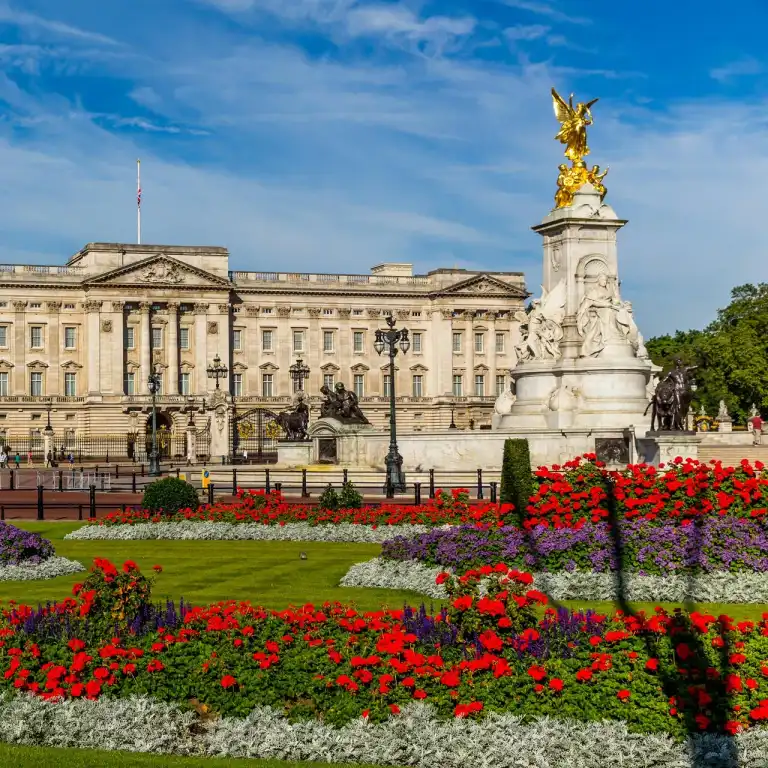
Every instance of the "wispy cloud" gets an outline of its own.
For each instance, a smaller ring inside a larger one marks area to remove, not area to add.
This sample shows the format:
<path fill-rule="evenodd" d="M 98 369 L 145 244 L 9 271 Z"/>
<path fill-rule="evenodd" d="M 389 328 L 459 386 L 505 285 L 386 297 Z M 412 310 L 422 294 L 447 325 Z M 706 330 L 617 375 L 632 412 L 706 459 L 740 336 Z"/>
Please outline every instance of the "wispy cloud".
<path fill-rule="evenodd" d="M 737 77 L 759 75 L 766 71 L 763 63 L 751 57 L 746 57 L 741 59 L 730 62 L 721 67 L 714 68 L 710 70 L 710 75 L 713 79 L 722 83 L 726 82 Z"/>
<path fill-rule="evenodd" d="M 536 0 L 498 0 L 502 4 L 537 15 L 549 18 L 554 21 L 585 25 L 592 23 L 591 19 L 584 17 L 571 15 L 562 11 L 554 5 Z"/>
<path fill-rule="evenodd" d="M 86 30 L 55 20 L 45 18 L 15 9 L 4 2 L 0 7 L 0 24 L 7 24 L 26 29 L 31 32 L 42 31 L 60 37 L 77 39 L 81 41 L 111 45 L 120 45 L 117 41 L 110 37 L 100 33 Z"/>
<path fill-rule="evenodd" d="M 514 41 L 528 41 L 540 39 L 548 34 L 551 28 L 550 26 L 536 24 L 534 25 L 517 25 L 503 29 L 504 36 L 509 40 Z"/>

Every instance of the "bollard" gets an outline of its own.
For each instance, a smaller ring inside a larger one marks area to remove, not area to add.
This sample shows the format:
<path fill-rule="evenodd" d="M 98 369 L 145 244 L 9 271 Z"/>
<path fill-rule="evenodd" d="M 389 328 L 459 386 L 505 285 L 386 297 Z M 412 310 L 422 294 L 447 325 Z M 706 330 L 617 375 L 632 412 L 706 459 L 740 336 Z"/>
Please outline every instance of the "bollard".
<path fill-rule="evenodd" d="M 0 520 L 4 521 L 5 519 L 5 508 L 4 506 L 0 506 Z"/>
<path fill-rule="evenodd" d="M 177 466 L 176 471 L 176 478 L 179 479 L 180 475 L 180 470 Z"/>
<path fill-rule="evenodd" d="M 417 481 L 414 485 L 414 506 L 421 506 L 421 483 Z"/>
<path fill-rule="evenodd" d="M 477 469 L 477 499 L 480 500 L 484 499 L 483 494 L 482 469 Z"/>
<path fill-rule="evenodd" d="M 90 484 L 89 489 L 89 519 L 96 519 L 96 488 L 95 484 Z"/>
<path fill-rule="evenodd" d="M 232 495 L 235 496 L 237 495 L 237 470 L 233 467 L 232 474 Z"/>
<path fill-rule="evenodd" d="M 107 464 L 109 464 L 109 452 L 107 448 L 106 456 L 105 459 Z"/>
<path fill-rule="evenodd" d="M 44 520 L 44 500 L 43 493 L 44 493 L 42 485 L 37 485 L 37 520 Z"/>
<path fill-rule="evenodd" d="M 143 462 L 140 466 L 140 472 L 142 477 L 144 477 L 145 473 L 145 468 Z"/>
<path fill-rule="evenodd" d="M 115 478 L 118 479 L 119 479 L 119 464 L 115 464 Z"/>
<path fill-rule="evenodd" d="M 275 491 L 278 493 L 280 493 L 282 489 L 282 483 L 280 482 L 276 482 L 275 485 Z"/>
<path fill-rule="evenodd" d="M 308 498 L 309 496 L 307 485 L 307 472 L 306 468 L 302 468 L 302 485 L 301 494 L 302 498 Z"/>
<path fill-rule="evenodd" d="M 497 503 L 497 482 L 490 482 L 490 503 Z"/>
<path fill-rule="evenodd" d="M 213 504 L 214 502 L 214 485 L 213 483 L 209 483 L 207 490 L 208 490 L 208 504 Z"/>
<path fill-rule="evenodd" d="M 10 473 L 10 489 L 11 491 L 15 490 L 15 484 L 16 486 L 15 477 L 15 471 L 12 470 Z"/>
<path fill-rule="evenodd" d="M 271 491 L 270 480 L 270 471 L 267 467 L 265 470 L 265 493 L 270 493 Z"/>
<path fill-rule="evenodd" d="M 99 472 L 99 465 L 96 465 L 95 468 L 95 475 L 98 476 Z"/>
<path fill-rule="evenodd" d="M 123 515 L 125 515 L 126 511 L 126 505 L 127 504 L 123 503 L 121 505 L 121 510 Z"/>
<path fill-rule="evenodd" d="M 132 493 L 136 493 L 137 492 L 136 483 L 136 471 L 132 472 Z"/>
<path fill-rule="evenodd" d="M 83 505 L 79 503 L 78 508 L 78 520 L 81 521 L 83 520 Z"/>
<path fill-rule="evenodd" d="M 348 469 L 344 468 L 346 469 L 343 469 L 343 484 L 346 484 L 348 481 Z"/>
<path fill-rule="evenodd" d="M 388 500 L 394 498 L 394 487 L 391 481 L 389 474 L 387 472 L 385 487 L 385 495 Z"/>
<path fill-rule="evenodd" d="M 63 472 L 60 470 L 58 473 L 58 488 L 59 492 L 63 492 Z"/>
<path fill-rule="evenodd" d="M 435 482 L 434 469 L 429 469 L 429 498 L 434 500 L 435 496 Z"/>

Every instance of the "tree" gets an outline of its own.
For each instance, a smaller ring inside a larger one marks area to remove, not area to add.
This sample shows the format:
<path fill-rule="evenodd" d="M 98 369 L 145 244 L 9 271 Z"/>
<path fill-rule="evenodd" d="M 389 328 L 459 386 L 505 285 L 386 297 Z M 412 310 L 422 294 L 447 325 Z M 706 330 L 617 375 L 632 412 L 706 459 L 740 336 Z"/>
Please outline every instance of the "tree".
<path fill-rule="evenodd" d="M 698 387 L 692 403 L 697 410 L 703 404 L 708 414 L 714 415 L 723 399 L 736 422 L 746 422 L 753 402 L 762 413 L 768 413 L 768 284 L 762 283 L 757 285 L 747 284 L 734 288 L 731 293 L 731 302 L 727 307 L 718 311 L 717 318 L 703 331 L 676 332 L 674 336 L 666 335 L 649 340 L 647 346 L 652 360 L 667 371 L 673 366 L 675 357 L 680 357 L 686 364 L 699 366 L 694 375 Z"/>

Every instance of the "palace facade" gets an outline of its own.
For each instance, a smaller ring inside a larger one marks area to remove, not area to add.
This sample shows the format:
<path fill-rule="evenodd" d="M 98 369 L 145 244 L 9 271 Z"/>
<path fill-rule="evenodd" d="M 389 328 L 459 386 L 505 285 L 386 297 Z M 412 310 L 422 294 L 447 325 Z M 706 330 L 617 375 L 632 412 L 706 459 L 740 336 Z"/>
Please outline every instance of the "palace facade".
<path fill-rule="evenodd" d="M 509 384 L 519 333 L 515 313 L 523 308 L 527 293 L 522 273 L 440 269 L 414 276 L 411 264 L 391 263 L 374 266 L 368 274 L 342 274 L 230 271 L 228 250 L 221 248 L 90 243 L 62 266 L 0 265 L 0 432 L 13 449 L 13 438 L 39 434 L 49 421 L 56 435 L 144 434 L 151 405 L 147 379 L 153 364 L 160 374 L 159 425 L 172 430 L 187 425 L 189 412 L 203 413 L 217 386 L 207 372 L 217 355 L 229 371 L 218 383 L 235 413 L 255 409 L 278 411 L 291 405 L 295 386 L 288 369 L 300 357 L 311 371 L 304 385 L 313 406 L 320 402 L 319 387 L 340 382 L 357 393 L 364 411 L 376 428 L 387 428 L 390 381 L 387 356 L 378 357 L 373 347 L 374 335 L 390 312 L 410 332 L 411 346 L 406 355 L 398 355 L 395 382 L 399 427 L 407 431 L 448 428 L 452 417 L 459 428 L 488 425 L 495 398 Z"/>

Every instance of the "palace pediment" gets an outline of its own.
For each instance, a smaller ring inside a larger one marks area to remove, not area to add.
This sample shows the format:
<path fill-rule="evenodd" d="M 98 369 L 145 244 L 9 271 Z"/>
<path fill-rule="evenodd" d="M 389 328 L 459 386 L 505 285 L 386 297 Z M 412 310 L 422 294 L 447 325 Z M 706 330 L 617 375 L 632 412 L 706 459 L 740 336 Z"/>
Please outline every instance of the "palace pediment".
<path fill-rule="evenodd" d="M 103 286 L 123 286 L 140 287 L 155 286 L 166 288 L 191 289 L 228 289 L 232 287 L 230 281 L 164 254 L 160 254 L 89 278 L 84 281 L 84 285 Z"/>
<path fill-rule="evenodd" d="M 528 297 L 528 292 L 518 286 L 510 284 L 488 274 L 481 274 L 443 288 L 432 295 L 436 296 L 466 296 L 485 297 L 490 296 L 514 299 L 524 299 Z"/>

